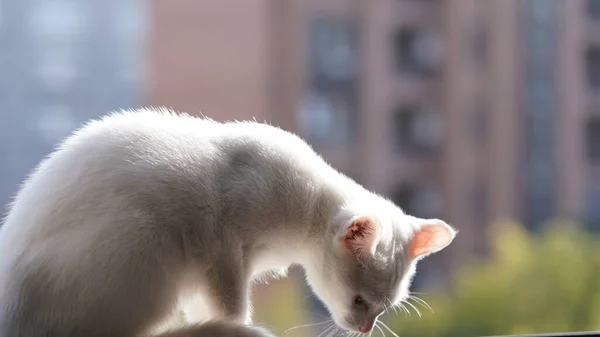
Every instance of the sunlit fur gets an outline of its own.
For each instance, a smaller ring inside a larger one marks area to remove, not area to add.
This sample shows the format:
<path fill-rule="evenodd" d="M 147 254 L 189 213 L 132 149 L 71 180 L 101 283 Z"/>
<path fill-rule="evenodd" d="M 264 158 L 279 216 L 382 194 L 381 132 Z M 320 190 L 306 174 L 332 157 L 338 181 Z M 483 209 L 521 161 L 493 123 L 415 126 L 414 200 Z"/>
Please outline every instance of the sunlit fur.
<path fill-rule="evenodd" d="M 213 337 L 228 333 L 233 322 L 250 323 L 249 287 L 252 281 L 270 273 L 283 274 L 292 263 L 304 267 L 308 283 L 329 309 L 338 326 L 355 331 L 365 316 L 407 300 L 409 284 L 414 273 L 416 260 L 405 253 L 413 235 L 427 221 L 408 216 L 389 201 L 369 191 L 328 165 L 302 139 L 275 127 L 253 122 L 218 123 L 212 120 L 181 115 L 159 109 L 143 109 L 117 113 L 87 124 L 62 143 L 28 178 L 17 195 L 0 231 L 0 337 L 143 336 L 169 320 L 182 304 L 189 324 L 215 318 Z M 380 226 L 375 254 L 349 254 L 341 240 L 354 218 L 368 216 Z M 171 333 L 175 336 L 205 336 L 207 327 L 201 325 Z M 353 310 L 353 299 L 358 293 L 369 302 L 369 313 Z M 244 334 L 243 328 L 233 326 L 237 336 Z M 255 336 L 260 330 L 246 330 L 248 336 Z"/>

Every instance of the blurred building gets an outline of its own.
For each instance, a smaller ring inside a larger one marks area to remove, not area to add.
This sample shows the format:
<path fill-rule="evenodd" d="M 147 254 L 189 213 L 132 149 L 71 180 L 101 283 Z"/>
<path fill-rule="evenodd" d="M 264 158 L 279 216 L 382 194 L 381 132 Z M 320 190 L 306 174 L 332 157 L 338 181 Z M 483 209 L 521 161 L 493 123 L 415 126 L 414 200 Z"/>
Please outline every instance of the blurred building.
<path fill-rule="evenodd" d="M 441 217 L 462 231 L 448 251 L 428 259 L 418 273 L 422 281 L 438 281 L 469 254 L 486 252 L 488 225 L 497 218 L 520 219 L 533 230 L 549 218 L 562 217 L 584 221 L 592 228 L 600 229 L 600 97 L 600 0 L 119 0 L 0 0 L 0 203 L 5 205 L 27 172 L 59 141 L 82 122 L 114 109 L 157 104 L 222 120 L 247 119 L 267 120 L 301 135 L 335 166 L 367 187 L 389 197 L 412 214 L 423 217 Z"/>
<path fill-rule="evenodd" d="M 235 1 L 153 0 L 150 52 L 152 71 L 147 102 L 193 113 L 201 112 L 218 119 L 265 119 L 300 134 L 316 147 L 331 163 L 371 189 L 387 195 L 410 212 L 423 217 L 443 217 L 462 231 L 449 253 L 436 256 L 428 266 L 430 280 L 451 267 L 447 259 L 485 251 L 487 227 L 492 219 L 517 218 L 533 228 L 556 215 L 585 221 L 600 228 L 600 100 L 594 97 L 600 86 L 600 2 L 596 0 L 325 0 L 239 0 Z"/>
<path fill-rule="evenodd" d="M 1 0 L 0 5 L 0 156 L 0 203 L 3 209 L 27 173 L 64 137 L 83 122 L 111 110 L 139 105 L 144 71 L 144 45 L 145 3 L 141 0 Z"/>

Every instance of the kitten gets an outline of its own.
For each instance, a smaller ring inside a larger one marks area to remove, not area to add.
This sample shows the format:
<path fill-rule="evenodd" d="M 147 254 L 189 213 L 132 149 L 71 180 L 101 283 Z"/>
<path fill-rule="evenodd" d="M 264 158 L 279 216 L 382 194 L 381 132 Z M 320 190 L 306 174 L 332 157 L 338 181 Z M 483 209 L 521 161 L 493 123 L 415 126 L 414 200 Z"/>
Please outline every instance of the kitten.
<path fill-rule="evenodd" d="M 290 264 L 303 265 L 309 285 L 328 308 L 336 323 L 347 330 L 368 333 L 386 308 L 406 298 L 418 260 L 449 245 L 456 232 L 441 220 L 416 218 L 333 169 L 301 139 L 278 128 L 254 122 L 221 123 L 162 110 L 142 109 L 109 115 L 80 128 L 35 169 L 20 190 L 0 231 L 0 337 L 142 336 L 148 334 L 170 318 L 182 304 L 190 324 L 212 319 L 218 320 L 208 325 L 196 325 L 163 336 L 267 336 L 266 332 L 239 324 L 250 324 L 249 291 L 251 281 L 273 271 L 283 274 Z"/>

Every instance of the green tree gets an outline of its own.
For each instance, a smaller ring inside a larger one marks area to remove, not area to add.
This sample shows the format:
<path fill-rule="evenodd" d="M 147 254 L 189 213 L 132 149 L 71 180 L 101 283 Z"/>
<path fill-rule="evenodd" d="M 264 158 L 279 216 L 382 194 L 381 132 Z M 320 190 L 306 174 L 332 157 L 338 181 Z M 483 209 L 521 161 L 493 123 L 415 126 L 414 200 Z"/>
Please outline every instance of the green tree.
<path fill-rule="evenodd" d="M 576 331 L 600 330 L 600 239 L 582 230 L 573 223 L 555 222 L 547 225 L 541 235 L 532 235 L 515 223 L 501 223 L 492 228 L 492 253 L 488 259 L 466 264 L 454 277 L 449 294 L 433 293 L 422 297 L 435 309 L 435 314 L 422 310 L 422 319 L 414 314 L 406 319 L 400 315 L 386 317 L 388 325 L 402 337 L 419 336 L 479 336 Z"/>

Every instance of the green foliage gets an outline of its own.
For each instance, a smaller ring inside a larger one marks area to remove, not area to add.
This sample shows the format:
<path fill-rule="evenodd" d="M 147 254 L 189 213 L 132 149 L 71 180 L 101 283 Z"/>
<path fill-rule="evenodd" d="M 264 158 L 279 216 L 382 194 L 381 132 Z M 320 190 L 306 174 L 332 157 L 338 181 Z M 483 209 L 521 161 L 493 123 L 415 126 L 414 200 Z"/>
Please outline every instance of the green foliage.
<path fill-rule="evenodd" d="M 455 337 L 600 330 L 600 239 L 585 232 L 572 223 L 558 222 L 549 224 L 539 236 L 532 235 L 515 223 L 501 223 L 492 229 L 492 253 L 489 259 L 468 264 L 458 272 L 452 284 L 451 294 L 435 293 L 422 297 L 434 308 L 435 314 L 422 309 L 423 319 L 414 314 L 408 318 L 398 315 L 387 316 L 388 325 L 402 337 L 420 336 Z"/>
<path fill-rule="evenodd" d="M 287 329 L 302 325 L 307 324 L 308 320 L 307 313 L 304 309 L 303 297 L 306 297 L 300 286 L 302 279 L 296 278 L 291 278 L 283 280 L 274 280 L 267 286 L 259 286 L 255 291 L 255 299 L 253 304 L 254 310 L 253 321 L 260 326 L 266 327 L 277 336 L 284 336 Z M 311 336 L 311 329 L 298 329 L 294 332 L 293 337 L 307 337 Z"/>

